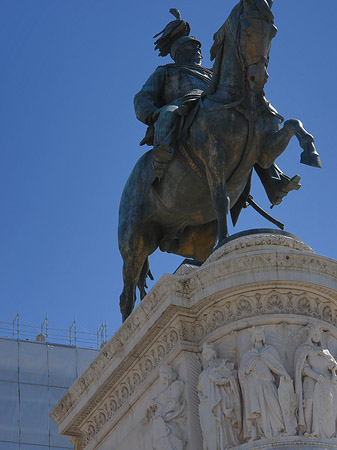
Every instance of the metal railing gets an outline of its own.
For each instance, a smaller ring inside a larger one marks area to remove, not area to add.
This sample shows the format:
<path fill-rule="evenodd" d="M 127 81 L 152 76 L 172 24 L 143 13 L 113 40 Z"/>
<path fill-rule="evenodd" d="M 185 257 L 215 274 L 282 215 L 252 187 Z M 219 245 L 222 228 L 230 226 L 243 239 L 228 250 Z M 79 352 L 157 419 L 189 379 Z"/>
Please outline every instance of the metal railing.
<path fill-rule="evenodd" d="M 106 321 L 102 323 L 95 333 L 90 332 L 77 323 L 75 318 L 67 330 L 61 329 L 51 323 L 46 315 L 40 326 L 34 326 L 23 318 L 17 313 L 12 322 L 4 322 L 0 321 L 0 337 L 18 340 L 24 340 L 57 344 L 66 345 L 77 347 L 101 348 L 109 339 Z"/>

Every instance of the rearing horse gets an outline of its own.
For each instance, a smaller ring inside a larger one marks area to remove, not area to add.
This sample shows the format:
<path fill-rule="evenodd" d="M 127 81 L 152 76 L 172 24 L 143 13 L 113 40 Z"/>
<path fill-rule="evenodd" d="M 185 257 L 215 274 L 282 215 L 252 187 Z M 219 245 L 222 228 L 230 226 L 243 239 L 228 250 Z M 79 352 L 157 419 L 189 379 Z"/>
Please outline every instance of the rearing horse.
<path fill-rule="evenodd" d="M 287 120 L 282 127 L 283 119 L 264 97 L 263 89 L 268 77 L 267 71 L 271 42 L 277 31 L 271 9 L 273 0 L 242 0 L 234 8 L 225 23 L 215 35 L 211 55 L 215 59 L 212 83 L 190 114 L 194 120 L 187 120 L 181 136 L 175 146 L 175 155 L 161 181 L 154 177 L 151 151 L 144 154 L 136 164 L 126 184 L 121 198 L 119 218 L 119 246 L 123 261 L 123 274 L 124 288 L 120 298 L 120 305 L 123 321 L 131 314 L 136 298 L 136 286 L 138 285 L 141 298 L 145 297 L 146 277 L 150 274 L 148 256 L 157 249 L 202 261 L 208 256 L 216 244 L 228 236 L 227 216 L 230 211 L 234 225 L 249 194 L 252 169 L 257 164 L 264 169 L 270 167 L 287 146 L 292 136 L 296 135 L 302 148 L 301 162 L 316 167 L 321 167 L 319 156 L 315 150 L 313 138 L 296 119 Z"/>

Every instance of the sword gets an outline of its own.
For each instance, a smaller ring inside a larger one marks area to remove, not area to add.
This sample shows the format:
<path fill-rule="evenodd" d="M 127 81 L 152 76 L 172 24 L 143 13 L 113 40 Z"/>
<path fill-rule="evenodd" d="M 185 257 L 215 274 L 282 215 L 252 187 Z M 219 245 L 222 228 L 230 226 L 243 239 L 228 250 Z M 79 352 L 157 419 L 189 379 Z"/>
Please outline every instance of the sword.
<path fill-rule="evenodd" d="M 284 230 L 284 224 L 278 221 L 271 216 L 265 211 L 254 201 L 252 196 L 250 194 L 247 199 L 247 202 L 250 205 L 261 215 L 269 221 L 275 225 L 282 230 Z M 246 206 L 244 207 L 248 207 L 248 206 L 246 203 Z"/>

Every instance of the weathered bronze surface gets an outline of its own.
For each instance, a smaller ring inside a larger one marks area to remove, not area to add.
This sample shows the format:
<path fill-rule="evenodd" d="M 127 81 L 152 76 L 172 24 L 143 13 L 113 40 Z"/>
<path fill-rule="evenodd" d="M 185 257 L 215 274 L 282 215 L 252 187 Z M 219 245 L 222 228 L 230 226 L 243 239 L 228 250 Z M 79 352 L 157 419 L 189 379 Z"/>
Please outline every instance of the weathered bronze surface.
<path fill-rule="evenodd" d="M 273 206 L 279 204 L 288 192 L 300 188 L 299 176 L 289 178 L 273 163 L 286 148 L 292 136 L 296 136 L 302 149 L 301 162 L 316 167 L 321 167 L 319 156 L 314 147 L 314 139 L 297 119 L 284 120 L 265 98 L 263 89 L 268 77 L 267 71 L 271 42 L 277 31 L 271 9 L 273 0 L 241 0 L 234 8 L 226 21 L 215 35 L 210 55 L 215 62 L 212 70 L 201 67 L 201 44 L 197 39 L 189 36 L 190 28 L 188 23 L 181 19 L 178 10 L 170 10 L 176 19 L 155 37 L 161 35 L 155 43 L 162 57 L 170 53 L 174 63 L 158 67 L 135 97 L 136 116 L 149 127 L 142 144 L 153 145 L 153 149 L 145 153 L 136 164 L 126 184 L 121 199 L 119 217 L 119 247 L 124 261 L 123 270 L 124 289 L 119 302 L 124 321 L 133 310 L 137 285 L 142 299 L 145 295 L 146 277 L 150 276 L 148 256 L 157 249 L 201 261 L 205 259 L 216 245 L 228 236 L 227 216 L 230 211 L 234 225 L 249 198 L 251 174 L 254 167 Z"/>

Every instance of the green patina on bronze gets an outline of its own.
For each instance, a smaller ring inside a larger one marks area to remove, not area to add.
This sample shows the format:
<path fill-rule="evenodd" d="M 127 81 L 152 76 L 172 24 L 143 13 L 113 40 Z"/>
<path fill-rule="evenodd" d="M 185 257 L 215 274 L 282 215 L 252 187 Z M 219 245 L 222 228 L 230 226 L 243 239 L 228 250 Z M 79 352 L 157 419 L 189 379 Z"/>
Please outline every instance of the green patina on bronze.
<path fill-rule="evenodd" d="M 123 274 L 124 288 L 119 302 L 124 321 L 132 311 L 136 298 L 136 285 L 139 289 L 141 298 L 145 295 L 146 277 L 150 276 L 148 256 L 157 249 L 201 261 L 207 257 L 216 245 L 228 236 L 227 216 L 230 212 L 234 225 L 249 198 L 251 173 L 255 169 L 272 204 L 277 206 L 290 190 L 299 189 L 300 176 L 288 177 L 275 164 L 275 160 L 286 148 L 292 136 L 296 136 L 302 149 L 301 162 L 316 167 L 322 167 L 314 145 L 314 139 L 297 119 L 288 120 L 282 125 L 283 119 L 265 98 L 263 89 L 268 77 L 267 71 L 271 42 L 277 31 L 271 9 L 273 0 L 241 0 L 234 8 L 224 24 L 215 35 L 211 53 L 214 64 L 212 71 L 201 66 L 201 43 L 190 35 L 190 25 L 182 20 L 177 10 L 170 10 L 176 19 L 163 30 L 155 44 L 162 57 L 170 53 L 175 63 L 158 67 L 135 97 L 135 109 L 137 118 L 149 126 L 143 143 L 154 147 L 140 158 L 128 179 L 121 198 L 119 217 L 119 246 L 123 261 Z"/>

